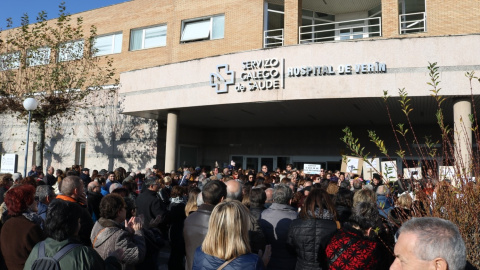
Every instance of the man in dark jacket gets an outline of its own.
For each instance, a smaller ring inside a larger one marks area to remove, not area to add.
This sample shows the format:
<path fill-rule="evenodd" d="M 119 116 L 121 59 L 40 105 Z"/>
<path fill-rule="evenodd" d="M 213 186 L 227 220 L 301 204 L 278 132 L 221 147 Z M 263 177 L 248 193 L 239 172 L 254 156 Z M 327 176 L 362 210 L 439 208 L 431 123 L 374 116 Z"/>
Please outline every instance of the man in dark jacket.
<path fill-rule="evenodd" d="M 88 210 L 94 221 L 97 221 L 100 217 L 100 209 L 99 209 L 101 198 L 102 200 L 103 196 L 101 193 L 101 185 L 98 181 L 93 181 L 88 184 L 87 197 L 88 206 Z"/>
<path fill-rule="evenodd" d="M 91 179 L 89 175 L 89 170 L 88 168 L 84 168 L 81 170 L 80 177 L 82 180 L 86 188 L 88 185 L 91 181 Z"/>
<path fill-rule="evenodd" d="M 144 226 L 148 228 L 150 224 L 150 222 L 154 220 L 158 217 L 162 219 L 166 213 L 166 207 L 164 203 L 160 199 L 158 195 L 159 187 L 156 175 L 148 178 L 145 182 L 145 187 L 147 188 L 143 193 L 139 194 L 136 200 L 137 210 L 137 216 L 144 215 Z"/>
<path fill-rule="evenodd" d="M 94 223 L 88 211 L 87 206 L 87 202 L 86 195 L 83 182 L 78 176 L 68 176 L 62 180 L 61 190 L 60 190 L 62 194 L 57 196 L 56 199 L 60 199 L 72 203 L 76 203 L 82 207 L 80 222 L 81 226 L 78 236 L 83 244 L 87 246 L 91 246 L 90 236 Z"/>
<path fill-rule="evenodd" d="M 273 196 L 273 202 L 271 206 L 262 212 L 260 219 L 260 225 L 267 240 L 267 244 L 271 244 L 272 248 L 272 255 L 268 265 L 267 264 L 267 269 L 295 269 L 296 263 L 296 257 L 294 253 L 287 249 L 287 245 L 286 245 L 289 228 L 292 221 L 297 218 L 297 213 L 294 208 L 289 205 L 292 199 L 293 193 L 289 186 L 283 184 L 275 185 Z"/>
<path fill-rule="evenodd" d="M 198 207 L 198 210 L 188 216 L 184 223 L 184 229 L 183 233 L 185 241 L 186 259 L 186 269 L 188 270 L 192 269 L 194 256 L 196 248 L 201 245 L 207 233 L 210 216 L 215 206 L 222 201 L 227 195 L 227 190 L 226 186 L 223 182 L 216 180 L 211 180 L 203 187 L 202 194 L 204 203 Z"/>
<path fill-rule="evenodd" d="M 57 179 L 54 175 L 55 169 L 54 171 L 54 167 L 50 166 L 49 168 L 48 166 L 46 177 L 45 175 L 46 183 L 51 186 L 56 185 Z"/>

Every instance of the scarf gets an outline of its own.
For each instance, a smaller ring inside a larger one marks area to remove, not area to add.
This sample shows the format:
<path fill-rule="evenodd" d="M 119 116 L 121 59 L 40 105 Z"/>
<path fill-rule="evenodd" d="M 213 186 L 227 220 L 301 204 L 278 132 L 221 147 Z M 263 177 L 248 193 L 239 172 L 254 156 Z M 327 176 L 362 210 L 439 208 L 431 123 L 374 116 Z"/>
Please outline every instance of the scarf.
<path fill-rule="evenodd" d="M 23 216 L 33 223 L 41 227 L 43 231 L 44 227 L 44 223 L 42 218 L 36 213 L 29 210 L 25 211 L 27 212 L 22 213 Z"/>

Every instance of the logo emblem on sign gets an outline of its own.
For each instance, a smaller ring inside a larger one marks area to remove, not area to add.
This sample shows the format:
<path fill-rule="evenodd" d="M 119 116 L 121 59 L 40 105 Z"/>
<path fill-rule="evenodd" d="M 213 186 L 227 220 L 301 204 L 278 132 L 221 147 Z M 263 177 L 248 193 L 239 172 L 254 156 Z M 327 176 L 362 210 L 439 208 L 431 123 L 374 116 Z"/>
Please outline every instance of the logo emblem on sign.
<path fill-rule="evenodd" d="M 215 87 L 217 94 L 224 93 L 228 93 L 228 86 L 230 85 L 234 85 L 235 81 L 235 71 L 230 71 L 229 68 L 228 64 L 217 65 L 217 72 L 213 73 L 210 73 L 210 83 L 211 87 Z M 222 74 L 226 74 L 223 77 Z"/>

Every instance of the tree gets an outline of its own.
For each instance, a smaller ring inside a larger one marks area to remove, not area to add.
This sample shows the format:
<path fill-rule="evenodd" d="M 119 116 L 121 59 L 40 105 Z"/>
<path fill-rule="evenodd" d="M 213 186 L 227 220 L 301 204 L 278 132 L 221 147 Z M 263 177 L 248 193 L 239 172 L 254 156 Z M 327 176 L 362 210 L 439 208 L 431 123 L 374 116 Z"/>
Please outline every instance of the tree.
<path fill-rule="evenodd" d="M 39 135 L 37 146 L 37 165 L 43 165 L 43 154 L 45 146 L 45 129 L 47 121 L 54 126 L 59 125 L 58 119 L 63 118 L 72 120 L 77 110 L 88 107 L 87 97 L 108 84 L 117 85 L 112 59 L 105 56 L 97 57 L 95 45 L 96 28 L 92 25 L 88 30 L 84 28 L 82 16 L 74 19 L 66 11 L 65 3 L 61 3 L 59 7 L 59 18 L 47 21 L 47 14 L 43 11 L 38 14 L 35 22 L 31 25 L 27 13 L 22 18 L 21 27 L 11 29 L 12 19 L 7 19 L 9 29 L 0 33 L 0 113 L 9 113 L 21 119 L 26 119 L 28 114 L 23 107 L 23 101 L 28 97 L 34 97 L 39 103 L 38 108 L 32 112 L 32 121 L 37 123 Z"/>

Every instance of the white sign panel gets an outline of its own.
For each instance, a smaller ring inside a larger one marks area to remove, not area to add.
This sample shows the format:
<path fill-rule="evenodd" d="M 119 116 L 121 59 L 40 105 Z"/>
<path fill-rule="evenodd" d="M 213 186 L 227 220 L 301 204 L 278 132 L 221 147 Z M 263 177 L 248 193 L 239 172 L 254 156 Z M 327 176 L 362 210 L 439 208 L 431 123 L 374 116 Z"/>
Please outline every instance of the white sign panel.
<path fill-rule="evenodd" d="M 379 158 L 368 158 L 363 164 L 363 176 L 365 180 L 372 180 L 373 178 L 373 174 L 376 173 L 380 174 L 380 165 Z"/>
<path fill-rule="evenodd" d="M 305 174 L 320 174 L 321 166 L 320 164 L 304 164 L 304 166 L 303 170 Z"/>
<path fill-rule="evenodd" d="M 422 171 L 421 167 L 415 167 L 411 168 L 404 168 L 403 170 L 403 174 L 404 172 L 403 178 L 408 179 L 412 178 L 417 180 L 422 179 Z"/>
<path fill-rule="evenodd" d="M 455 178 L 455 171 L 454 166 L 439 166 L 439 180 L 449 179 L 450 180 L 454 180 Z"/>
<path fill-rule="evenodd" d="M 8 173 L 12 174 L 16 172 L 17 159 L 17 155 L 15 154 L 3 154 L 1 160 L 1 173 Z"/>
<path fill-rule="evenodd" d="M 381 169 L 383 177 L 389 181 L 395 181 L 398 179 L 396 161 L 385 161 L 381 162 Z"/>

